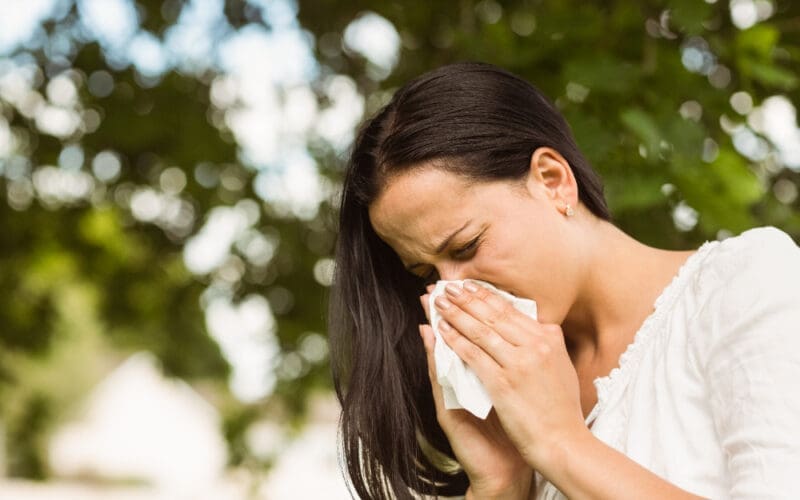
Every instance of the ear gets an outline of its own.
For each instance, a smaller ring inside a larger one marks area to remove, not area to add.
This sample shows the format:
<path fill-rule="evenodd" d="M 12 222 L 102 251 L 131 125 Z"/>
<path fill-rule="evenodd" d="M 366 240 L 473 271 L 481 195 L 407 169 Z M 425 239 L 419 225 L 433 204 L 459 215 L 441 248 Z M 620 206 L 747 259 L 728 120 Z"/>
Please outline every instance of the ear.
<path fill-rule="evenodd" d="M 533 152 L 530 162 L 530 168 L 526 183 L 526 187 L 533 197 L 539 198 L 543 195 L 546 199 L 551 200 L 556 204 L 556 208 L 560 210 L 567 204 L 577 209 L 578 203 L 578 188 L 570 166 L 566 159 L 554 149 L 549 147 L 539 147 Z"/>

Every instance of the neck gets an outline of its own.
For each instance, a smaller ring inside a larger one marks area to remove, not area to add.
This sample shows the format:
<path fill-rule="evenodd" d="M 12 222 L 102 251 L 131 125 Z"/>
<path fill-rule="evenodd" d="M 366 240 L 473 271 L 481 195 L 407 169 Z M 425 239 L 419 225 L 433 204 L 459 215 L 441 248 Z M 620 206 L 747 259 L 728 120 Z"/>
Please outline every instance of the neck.
<path fill-rule="evenodd" d="M 635 240 L 611 224 L 604 223 L 597 225 L 590 249 L 584 261 L 584 278 L 577 292 L 576 298 L 561 326 L 564 332 L 566 345 L 574 362 L 592 362 L 606 358 L 616 360 L 630 342 L 643 321 L 653 310 L 654 301 L 673 278 L 679 268 L 692 251 L 670 251 L 650 247 Z"/>

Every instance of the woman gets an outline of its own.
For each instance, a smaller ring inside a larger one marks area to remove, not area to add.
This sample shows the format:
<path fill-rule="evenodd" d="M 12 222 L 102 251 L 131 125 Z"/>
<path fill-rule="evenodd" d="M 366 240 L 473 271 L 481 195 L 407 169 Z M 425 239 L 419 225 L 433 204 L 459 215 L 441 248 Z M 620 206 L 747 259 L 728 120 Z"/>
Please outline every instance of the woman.
<path fill-rule="evenodd" d="M 345 175 L 329 322 L 333 374 L 342 409 L 341 428 L 348 474 L 362 498 L 412 498 L 414 493 L 490 498 L 620 498 L 777 497 L 798 494 L 792 476 L 800 467 L 800 330 L 800 251 L 788 235 L 772 227 L 756 228 L 722 241 L 708 241 L 694 251 L 671 251 L 648 247 L 613 226 L 598 177 L 577 147 L 565 120 L 548 100 L 525 80 L 488 64 L 462 63 L 441 67 L 408 83 L 359 131 Z M 463 410 L 445 410 L 432 356 L 434 337 L 427 320 L 428 287 L 438 280 L 477 279 L 538 303 L 538 322 L 512 309 L 505 300 L 483 288 L 449 287 L 447 298 L 436 302 L 444 319 L 441 336 L 483 381 L 495 407 L 484 421 Z M 449 469 L 442 456 L 457 460 L 458 467 Z"/>

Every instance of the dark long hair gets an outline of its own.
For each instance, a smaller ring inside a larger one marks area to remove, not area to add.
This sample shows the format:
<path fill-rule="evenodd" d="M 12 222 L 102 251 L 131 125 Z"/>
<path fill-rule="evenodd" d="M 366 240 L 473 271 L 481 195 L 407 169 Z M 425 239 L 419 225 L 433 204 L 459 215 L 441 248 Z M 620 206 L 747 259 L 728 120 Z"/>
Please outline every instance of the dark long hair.
<path fill-rule="evenodd" d="M 421 75 L 398 90 L 388 104 L 360 127 L 348 162 L 342 192 L 333 284 L 330 297 L 328 323 L 333 380 L 342 409 L 340 424 L 342 448 L 350 481 L 361 498 L 414 498 L 413 492 L 431 495 L 463 495 L 469 483 L 463 470 L 445 470 L 435 458 L 437 453 L 454 460 L 453 451 L 436 418 L 424 348 L 417 327 L 426 320 L 418 297 L 424 293 L 424 280 L 405 270 L 397 254 L 375 234 L 367 210 L 392 176 L 429 162 L 471 180 L 521 180 L 529 172 L 530 158 L 536 149 L 545 145 L 558 151 L 568 162 L 578 185 L 580 201 L 598 218 L 611 221 L 600 179 L 577 147 L 567 123 L 552 103 L 530 83 L 507 71 L 485 63 L 466 62 L 447 65 Z"/>

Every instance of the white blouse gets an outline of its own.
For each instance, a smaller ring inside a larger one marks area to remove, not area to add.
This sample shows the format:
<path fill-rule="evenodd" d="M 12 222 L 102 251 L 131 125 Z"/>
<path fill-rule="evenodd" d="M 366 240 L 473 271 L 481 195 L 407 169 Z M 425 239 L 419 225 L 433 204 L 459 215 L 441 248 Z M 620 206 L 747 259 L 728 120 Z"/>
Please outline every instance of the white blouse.
<path fill-rule="evenodd" d="M 786 233 L 772 226 L 751 229 L 721 241 L 706 241 L 685 263 L 654 303 L 654 311 L 648 316 L 610 374 L 593 380 L 599 400 L 585 421 L 595 436 L 659 476 L 685 490 L 707 498 L 800 498 L 800 249 Z M 536 471 L 536 499 L 561 499 L 566 497 Z"/>

